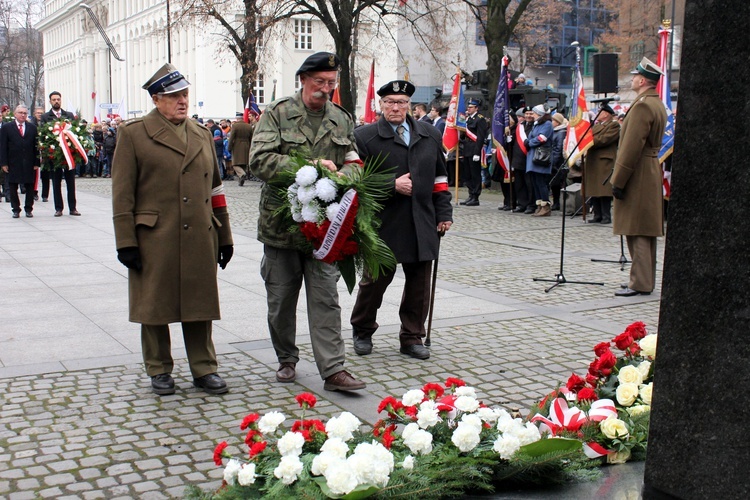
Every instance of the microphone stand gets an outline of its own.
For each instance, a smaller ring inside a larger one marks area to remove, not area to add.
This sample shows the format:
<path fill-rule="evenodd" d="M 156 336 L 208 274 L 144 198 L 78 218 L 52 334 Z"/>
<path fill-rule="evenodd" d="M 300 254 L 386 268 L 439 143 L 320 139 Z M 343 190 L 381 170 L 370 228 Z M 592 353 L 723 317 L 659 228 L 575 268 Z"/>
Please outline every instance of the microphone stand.
<path fill-rule="evenodd" d="M 601 282 L 573 281 L 567 280 L 564 275 L 564 254 L 565 232 L 565 221 L 566 217 L 564 213 L 564 209 L 567 205 L 567 200 L 568 192 L 567 186 L 560 191 L 563 193 L 563 207 L 561 235 L 560 260 L 560 264 L 559 273 L 555 275 L 553 279 L 543 278 L 533 278 L 533 281 L 550 282 L 555 284 L 545 289 L 545 293 L 548 293 L 559 285 L 566 284 L 572 284 L 595 285 L 603 286 L 605 284 Z M 601 111 L 601 108 L 592 122 L 590 121 L 587 128 L 581 136 L 571 152 L 563 162 L 563 165 L 567 165 L 572 153 L 578 149 L 582 140 L 591 129 Z M 567 170 L 561 167 L 556 175 L 559 175 L 560 171 Z"/>

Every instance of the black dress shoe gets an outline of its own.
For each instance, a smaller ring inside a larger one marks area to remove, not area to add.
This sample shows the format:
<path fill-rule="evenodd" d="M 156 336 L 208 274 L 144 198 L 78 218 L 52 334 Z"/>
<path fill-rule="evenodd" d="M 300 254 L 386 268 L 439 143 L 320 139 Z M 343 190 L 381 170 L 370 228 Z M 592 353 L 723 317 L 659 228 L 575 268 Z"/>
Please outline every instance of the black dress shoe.
<path fill-rule="evenodd" d="M 461 205 L 468 205 L 472 200 L 473 202 L 474 198 L 473 196 L 469 196 L 468 198 L 458 203 Z"/>
<path fill-rule="evenodd" d="M 12 217 L 13 218 L 18 218 L 20 217 L 19 213 L 15 212 L 13 212 Z"/>
<path fill-rule="evenodd" d="M 588 222 L 591 223 L 600 223 L 602 222 L 602 218 L 600 217 L 594 217 Z"/>
<path fill-rule="evenodd" d="M 601 224 L 611 224 L 611 218 L 606 217 L 602 217 Z"/>
<path fill-rule="evenodd" d="M 641 292 L 631 289 L 628 287 L 624 288 L 620 288 L 622 289 L 615 291 L 615 296 L 622 297 L 629 297 L 637 295 L 649 295 L 652 293 L 650 292 Z"/>
<path fill-rule="evenodd" d="M 48 198 L 42 198 L 42 202 L 48 202 Z"/>
<path fill-rule="evenodd" d="M 160 395 L 170 395 L 175 393 L 175 383 L 170 373 L 164 373 L 151 377 L 151 384 L 152 390 L 155 394 Z"/>
<path fill-rule="evenodd" d="M 427 359 L 430 357 L 430 353 L 428 349 L 424 346 L 419 344 L 414 345 L 400 346 L 400 353 L 405 354 L 417 359 Z"/>
<path fill-rule="evenodd" d="M 284 383 L 290 383 L 294 381 L 296 377 L 295 363 L 289 362 L 281 362 L 280 366 L 275 375 L 277 381 Z"/>
<path fill-rule="evenodd" d="M 355 353 L 360 356 L 365 355 L 371 354 L 373 346 L 371 336 L 361 335 L 354 333 L 353 336 L 353 345 Z"/>
<path fill-rule="evenodd" d="M 463 204 L 468 207 L 469 206 L 478 206 L 480 205 L 479 200 L 478 198 L 474 198 L 472 199 Z"/>
<path fill-rule="evenodd" d="M 33 216 L 32 212 L 28 211 L 25 214 L 26 217 L 28 218 L 32 218 Z"/>
<path fill-rule="evenodd" d="M 536 210 L 534 207 L 530 206 L 525 209 L 524 214 L 534 214 Z"/>
<path fill-rule="evenodd" d="M 228 392 L 228 387 L 221 377 L 215 373 L 211 373 L 193 380 L 194 387 L 201 389 L 210 394 L 222 394 Z"/>
<path fill-rule="evenodd" d="M 512 210 L 515 213 L 523 213 L 525 212 L 525 208 L 520 206 L 517 206 L 516 208 Z"/>
<path fill-rule="evenodd" d="M 510 211 L 512 210 L 511 207 L 506 205 L 507 206 L 503 206 L 502 209 L 504 211 Z"/>
<path fill-rule="evenodd" d="M 553 203 L 551 207 L 551 211 L 559 211 L 560 209 L 560 204 L 558 203 Z"/>

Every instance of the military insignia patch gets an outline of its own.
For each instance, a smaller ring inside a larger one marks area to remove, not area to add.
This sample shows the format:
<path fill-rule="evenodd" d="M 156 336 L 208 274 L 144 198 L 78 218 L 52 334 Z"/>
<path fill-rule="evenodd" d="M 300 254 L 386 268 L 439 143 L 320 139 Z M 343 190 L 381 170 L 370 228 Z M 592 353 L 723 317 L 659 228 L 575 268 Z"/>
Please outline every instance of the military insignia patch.
<path fill-rule="evenodd" d="M 393 84 L 393 91 L 395 92 L 399 92 L 400 90 L 400 86 L 398 81 L 394 81 Z"/>
<path fill-rule="evenodd" d="M 334 54 L 330 54 L 329 57 L 329 65 L 330 67 L 334 67 L 336 66 L 335 61 L 335 56 Z"/>

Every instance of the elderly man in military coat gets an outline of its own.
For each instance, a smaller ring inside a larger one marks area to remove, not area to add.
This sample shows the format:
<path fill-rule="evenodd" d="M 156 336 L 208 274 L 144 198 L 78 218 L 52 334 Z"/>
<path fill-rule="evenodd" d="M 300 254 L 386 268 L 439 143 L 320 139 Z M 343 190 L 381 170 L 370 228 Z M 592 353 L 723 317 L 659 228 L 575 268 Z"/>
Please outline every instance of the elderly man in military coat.
<path fill-rule="evenodd" d="M 253 130 L 254 125 L 256 121 L 255 115 L 251 113 L 249 116 L 250 123 L 238 120 L 233 124 L 229 135 L 228 144 L 228 148 L 232 155 L 233 167 L 238 176 L 238 185 L 242 187 L 247 179 L 246 169 L 249 162 L 249 153 Z"/>
<path fill-rule="evenodd" d="M 662 72 L 659 67 L 647 58 L 643 58 L 633 73 L 631 88 L 639 94 L 628 112 L 622 125 L 617 157 L 611 181 L 614 198 L 614 217 L 613 232 L 617 235 L 625 235 L 632 261 L 628 285 L 615 292 L 616 296 L 648 295 L 654 290 L 656 275 L 656 238 L 663 235 L 662 184 L 662 173 L 658 158 L 667 119 L 665 108 L 655 89 Z"/>
<path fill-rule="evenodd" d="M 232 257 L 233 243 L 224 193 L 210 131 L 187 119 L 189 84 L 182 74 L 170 64 L 166 64 L 142 87 L 149 91 L 156 108 L 143 117 L 120 124 L 112 171 L 114 225 L 118 258 L 129 270 L 130 321 L 140 323 L 144 362 L 154 393 L 162 395 L 175 393 L 169 324 L 181 321 L 184 340 L 194 385 L 208 393 L 219 394 L 227 392 L 226 384 L 217 373 L 217 361 L 212 338 L 212 320 L 220 319 L 217 279 L 217 262 L 223 269 Z"/>
<path fill-rule="evenodd" d="M 429 310 L 431 262 L 438 258 L 440 232 L 448 231 L 452 223 L 452 209 L 442 139 L 437 129 L 408 115 L 409 100 L 415 89 L 414 85 L 407 81 L 397 80 L 386 84 L 378 90 L 383 115 L 378 122 L 358 128 L 355 133 L 360 154 L 363 159 L 378 157 L 383 158 L 381 169 L 393 171 L 393 189 L 391 195 L 383 204 L 379 217 L 382 223 L 378 234 L 392 250 L 405 275 L 405 282 L 399 314 L 401 322 L 399 338 L 400 352 L 417 359 L 427 359 L 431 355 L 421 340 L 426 336 L 424 324 Z M 386 271 L 375 280 L 366 274 L 360 282 L 357 298 L 351 317 L 355 352 L 361 356 L 372 352 L 372 337 L 378 327 L 377 312 L 382 303 L 384 293 L 396 274 L 394 270 Z"/>
<path fill-rule="evenodd" d="M 259 206 L 258 238 L 264 245 L 261 273 L 267 290 L 268 322 L 271 339 L 280 365 L 275 379 L 286 384 L 295 380 L 299 351 L 296 345 L 296 306 L 303 279 L 306 287 L 308 319 L 314 358 L 320 375 L 325 381 L 323 389 L 333 391 L 361 390 L 367 385 L 344 370 L 345 350 L 341 332 L 341 312 L 338 299 L 337 284 L 340 274 L 337 267 L 318 260 L 301 250 L 305 245 L 304 236 L 299 232 L 290 232 L 278 210 L 281 204 L 273 195 L 273 188 L 266 184 L 262 188 Z M 330 101 L 329 95 L 337 86 L 340 61 L 334 53 L 320 52 L 309 56 L 297 71 L 302 87 L 294 96 L 277 100 L 267 107 L 255 128 L 251 147 L 249 167 L 254 175 L 264 181 L 271 180 L 277 173 L 293 166 L 292 153 L 307 154 L 324 168 L 344 174 L 350 168 L 361 168 L 353 133 L 354 124 L 348 112 Z"/>
<path fill-rule="evenodd" d="M 591 222 L 596 223 L 608 224 L 612 222 L 611 216 L 612 188 L 608 181 L 613 171 L 620 134 L 620 123 L 614 119 L 615 112 L 605 103 L 600 109 L 597 122 L 592 129 L 593 143 L 586 153 L 584 167 L 584 191 L 586 197 L 591 197 L 591 201 L 594 212 L 594 217 Z"/>

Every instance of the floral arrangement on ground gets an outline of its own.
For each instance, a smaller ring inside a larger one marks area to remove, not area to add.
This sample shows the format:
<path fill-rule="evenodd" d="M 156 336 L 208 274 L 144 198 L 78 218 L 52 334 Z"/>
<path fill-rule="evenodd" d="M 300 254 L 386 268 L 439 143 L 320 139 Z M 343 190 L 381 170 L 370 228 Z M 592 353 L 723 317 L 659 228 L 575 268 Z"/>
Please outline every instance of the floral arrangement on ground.
<path fill-rule="evenodd" d="M 214 464 L 224 467 L 222 488 L 216 492 L 204 492 L 193 486 L 187 488 L 187 497 L 196 499 L 273 498 L 446 498 L 472 493 L 491 493 L 503 483 L 542 485 L 595 478 L 601 465 L 645 458 L 656 343 L 656 335 L 648 335 L 644 324 L 636 321 L 610 342 L 599 343 L 594 350 L 596 356 L 584 378 L 573 373 L 565 385 L 556 389 L 535 405 L 525 419 L 498 407 L 488 407 L 478 399 L 476 390 L 458 378 L 448 378 L 444 384 L 428 383 L 421 388 L 407 391 L 400 399 L 389 395 L 381 401 L 377 412 L 385 415 L 366 433 L 359 419 L 347 411 L 325 422 L 304 415 L 316 405 L 316 397 L 308 392 L 295 396 L 302 415 L 285 431 L 281 427 L 288 417 L 277 411 L 248 414 L 240 424 L 248 450 L 243 457 L 235 456 L 225 440 L 214 449 Z"/>
<path fill-rule="evenodd" d="M 81 123 L 79 118 L 72 119 L 62 119 L 41 124 L 38 128 L 38 142 L 41 153 L 42 151 L 43 168 L 50 168 L 54 169 L 61 168 L 73 169 L 78 162 L 88 163 L 88 152 L 96 149 L 92 138 L 87 129 L 86 125 Z"/>
<path fill-rule="evenodd" d="M 393 177 L 391 172 L 381 170 L 382 160 L 378 157 L 360 165 L 354 161 L 339 172 L 333 172 L 322 166 L 319 161 L 312 161 L 302 154 L 291 154 L 292 167 L 278 173 L 270 183 L 275 189 L 275 194 L 281 206 L 275 214 L 284 217 L 288 230 L 304 234 L 305 250 L 321 261 L 337 265 L 350 293 L 354 290 L 357 275 L 366 270 L 375 279 L 383 269 L 393 269 L 397 263 L 391 249 L 380 239 L 377 230 L 381 222 L 375 214 L 382 208 L 380 201 L 386 199 L 392 189 Z"/>

